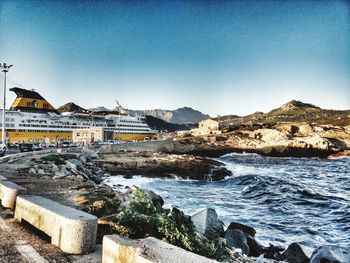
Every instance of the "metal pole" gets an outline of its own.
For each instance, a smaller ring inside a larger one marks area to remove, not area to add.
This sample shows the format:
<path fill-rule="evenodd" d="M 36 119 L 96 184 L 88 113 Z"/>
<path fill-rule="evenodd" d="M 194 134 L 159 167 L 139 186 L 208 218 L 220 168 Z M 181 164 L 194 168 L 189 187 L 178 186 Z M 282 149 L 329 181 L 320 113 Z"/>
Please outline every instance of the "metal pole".
<path fill-rule="evenodd" d="M 13 65 L 8 65 L 5 63 L 0 63 L 0 67 L 4 73 L 4 85 L 3 96 L 4 94 L 3 107 L 2 124 L 2 138 L 1 142 L 4 144 L 6 143 L 5 128 L 6 124 L 5 123 L 6 117 L 5 119 L 6 109 L 6 77 L 7 77 L 6 75 L 9 70 Z"/>
<path fill-rule="evenodd" d="M 6 102 L 6 75 L 7 71 L 5 69 L 4 71 L 4 87 L 3 94 L 4 98 L 3 103 L 3 107 L 2 124 L 2 143 L 5 144 L 5 118 Z"/>

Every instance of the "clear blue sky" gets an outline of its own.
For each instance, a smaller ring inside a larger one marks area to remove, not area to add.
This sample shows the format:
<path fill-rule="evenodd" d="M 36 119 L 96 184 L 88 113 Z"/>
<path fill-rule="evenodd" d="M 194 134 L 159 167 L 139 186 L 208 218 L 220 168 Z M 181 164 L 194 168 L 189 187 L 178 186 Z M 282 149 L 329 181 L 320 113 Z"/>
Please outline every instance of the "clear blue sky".
<path fill-rule="evenodd" d="M 184 106 L 190 106 L 213 116 L 228 114 L 247 114 L 258 110 L 268 111 L 293 98 L 327 108 L 350 109 L 350 1 L 164 1 L 31 1 L 1 0 L 0 5 L 0 61 L 14 64 L 13 70 L 9 73 L 10 85 L 30 89 L 34 88 L 57 107 L 68 101 L 73 101 L 84 107 L 106 106 L 111 108 L 115 106 L 115 99 L 119 100 L 124 107 L 136 109 L 149 109 L 153 108 L 174 109 Z M 15 97 L 9 94 L 10 101 Z"/>

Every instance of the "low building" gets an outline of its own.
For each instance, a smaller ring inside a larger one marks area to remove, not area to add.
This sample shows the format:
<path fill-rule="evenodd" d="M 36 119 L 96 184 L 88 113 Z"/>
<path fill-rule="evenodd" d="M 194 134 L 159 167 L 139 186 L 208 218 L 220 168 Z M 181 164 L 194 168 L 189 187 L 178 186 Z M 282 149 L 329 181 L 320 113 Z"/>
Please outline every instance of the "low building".
<path fill-rule="evenodd" d="M 103 142 L 111 140 L 113 140 L 113 131 L 107 131 L 105 128 L 101 127 L 89 127 L 91 128 L 81 129 L 77 129 L 73 130 L 73 134 L 72 139 L 73 137 L 73 142 L 76 143 L 85 144 L 83 145 L 89 144 L 93 142 Z"/>
<path fill-rule="evenodd" d="M 200 122 L 199 123 L 199 127 L 194 129 L 191 129 L 191 135 L 195 136 L 199 136 L 215 134 L 221 134 L 220 125 L 221 124 L 217 121 L 211 119 L 207 119 Z"/>

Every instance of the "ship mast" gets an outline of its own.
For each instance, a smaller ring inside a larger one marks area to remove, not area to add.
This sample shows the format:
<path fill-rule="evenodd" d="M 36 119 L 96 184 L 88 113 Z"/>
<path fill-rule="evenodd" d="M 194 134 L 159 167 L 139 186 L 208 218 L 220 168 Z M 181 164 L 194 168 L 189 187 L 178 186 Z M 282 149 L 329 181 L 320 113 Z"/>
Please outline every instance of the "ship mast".
<path fill-rule="evenodd" d="M 1 140 L 4 145 L 6 140 L 5 129 L 5 123 L 6 117 L 5 119 L 6 103 L 6 75 L 9 70 L 13 65 L 8 65 L 5 63 L 0 63 L 0 70 L 1 68 L 3 73 L 4 71 L 4 81 L 3 98 L 3 107 L 2 124 L 2 135 Z"/>

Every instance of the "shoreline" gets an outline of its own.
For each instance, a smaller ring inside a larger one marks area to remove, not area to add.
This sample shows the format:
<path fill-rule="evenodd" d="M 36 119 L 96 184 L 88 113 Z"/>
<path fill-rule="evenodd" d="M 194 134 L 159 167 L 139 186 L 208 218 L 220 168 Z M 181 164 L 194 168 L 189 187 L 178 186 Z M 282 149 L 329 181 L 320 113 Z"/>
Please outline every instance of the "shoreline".
<path fill-rule="evenodd" d="M 135 172 L 135 166 L 139 171 L 145 168 L 139 158 L 146 160 L 153 158 L 163 159 L 164 162 L 172 162 L 172 170 L 179 169 L 179 162 L 187 162 L 193 165 L 185 166 L 185 171 L 190 171 L 199 164 L 195 162 L 199 160 L 201 165 L 209 171 L 211 169 L 209 164 L 222 166 L 219 162 L 212 163 L 210 159 L 181 153 L 176 154 L 172 153 L 157 152 L 158 148 L 151 151 L 144 152 L 137 149 L 141 144 L 132 146 L 137 148 L 131 151 L 129 143 L 126 149 L 118 149 L 116 153 L 105 153 L 106 148 L 98 154 L 91 150 L 86 149 L 84 153 L 74 153 L 48 154 L 35 157 L 27 157 L 27 164 L 22 159 L 19 166 L 15 165 L 20 161 L 18 160 L 10 161 L 2 165 L 8 166 L 8 170 L 13 167 L 19 168 L 11 178 L 17 180 L 16 182 L 24 185 L 35 193 L 45 194 L 48 197 L 91 213 L 99 215 L 102 228 L 100 235 L 116 231 L 113 226 L 118 218 L 114 211 L 121 213 L 127 208 L 133 191 L 126 189 L 126 194 L 121 194 L 109 186 L 98 185 L 93 178 L 112 175 L 101 166 L 98 160 L 102 158 L 108 163 L 113 159 L 112 163 L 116 161 L 123 162 L 128 159 L 130 164 L 136 161 L 138 162 L 124 167 L 124 172 L 128 171 L 129 175 Z M 270 258 L 281 259 L 283 251 L 278 246 L 266 247 L 259 245 L 271 253 Z M 164 176 L 149 176 L 152 178 L 173 178 Z M 159 162 L 155 163 L 151 161 L 150 166 L 159 166 Z M 199 180 L 209 180 L 206 176 Z M 69 182 L 75 182 L 73 187 Z M 42 158 L 46 156 L 52 156 L 49 158 Z M 162 200 L 160 196 L 156 199 Z M 45 184 L 45 190 L 42 189 Z M 198 174 L 202 173 L 201 169 Z M 44 179 L 41 183 L 37 183 Z M 188 159 L 192 156 L 193 159 Z"/>

